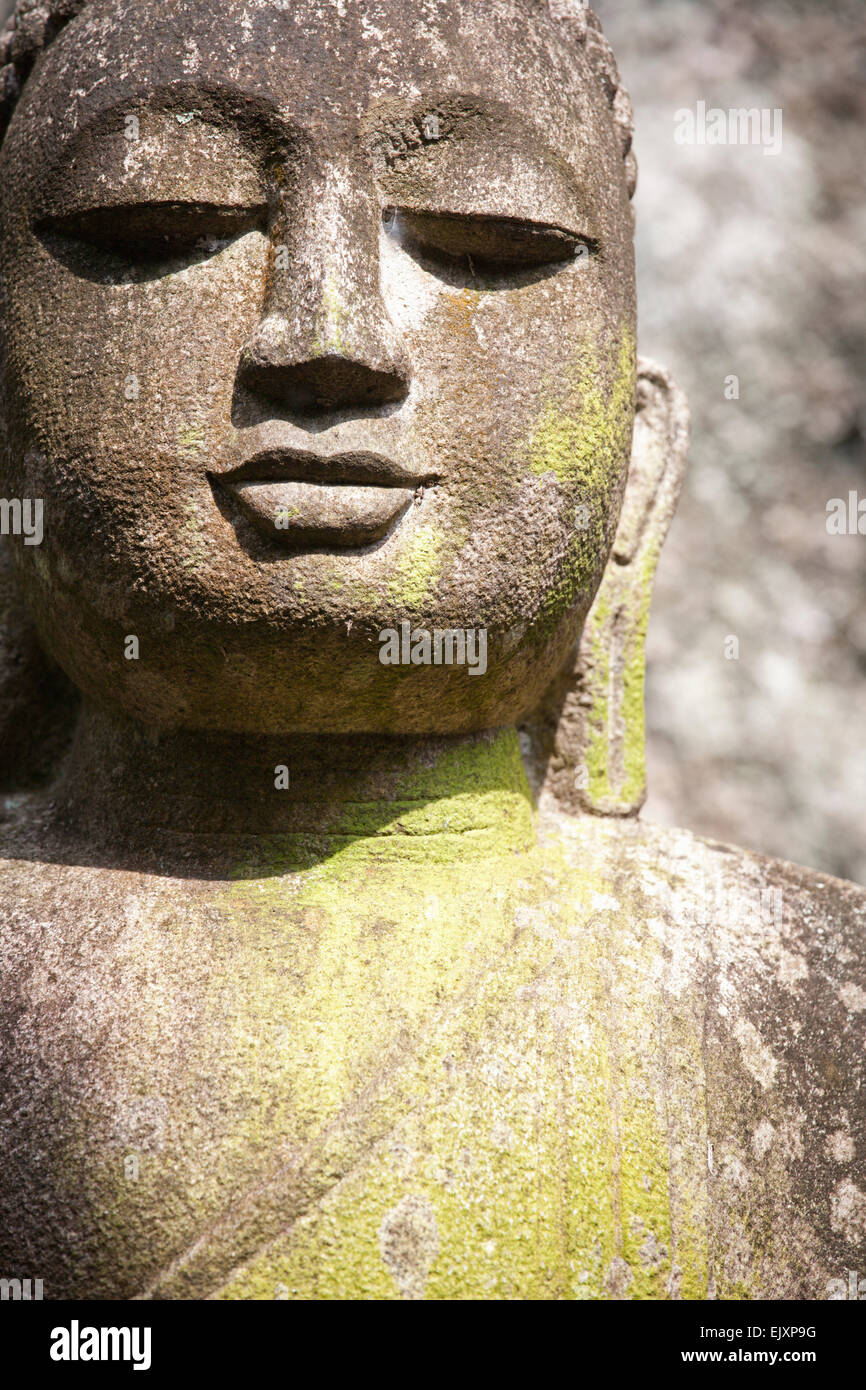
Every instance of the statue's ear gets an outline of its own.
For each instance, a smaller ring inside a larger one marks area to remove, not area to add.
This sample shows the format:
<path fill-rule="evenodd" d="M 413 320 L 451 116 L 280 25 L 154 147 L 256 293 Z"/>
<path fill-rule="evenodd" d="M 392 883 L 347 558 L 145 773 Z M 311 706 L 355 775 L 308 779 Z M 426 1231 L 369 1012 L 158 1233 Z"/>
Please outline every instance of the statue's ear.
<path fill-rule="evenodd" d="M 688 439 L 688 408 L 684 397 L 664 369 L 642 358 L 638 362 L 636 412 L 632 453 L 624 498 L 612 553 L 577 647 L 565 668 L 523 727 L 524 750 L 540 803 L 552 801 L 559 810 L 614 816 L 636 815 L 646 797 L 644 741 L 644 645 L 656 565 L 678 498 L 685 467 Z"/>

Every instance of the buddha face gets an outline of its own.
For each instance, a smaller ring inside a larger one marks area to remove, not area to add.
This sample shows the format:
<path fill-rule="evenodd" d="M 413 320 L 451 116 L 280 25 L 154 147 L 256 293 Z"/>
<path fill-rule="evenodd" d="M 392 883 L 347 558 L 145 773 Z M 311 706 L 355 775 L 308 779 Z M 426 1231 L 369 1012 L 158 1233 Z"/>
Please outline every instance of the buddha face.
<path fill-rule="evenodd" d="M 634 294 L 630 212 L 621 151 L 605 94 L 568 29 L 531 0 L 281 0 L 188 0 L 175 4 L 93 0 L 42 54 L 26 84 L 0 155 L 4 437 L 0 494 L 44 500 L 44 542 L 15 548 L 22 586 L 45 644 L 85 694 L 155 726 L 254 731 L 458 732 L 512 722 L 534 705 L 579 633 L 610 551 L 627 469 L 634 402 Z M 382 632 L 484 629 L 488 664 L 382 664 Z"/>

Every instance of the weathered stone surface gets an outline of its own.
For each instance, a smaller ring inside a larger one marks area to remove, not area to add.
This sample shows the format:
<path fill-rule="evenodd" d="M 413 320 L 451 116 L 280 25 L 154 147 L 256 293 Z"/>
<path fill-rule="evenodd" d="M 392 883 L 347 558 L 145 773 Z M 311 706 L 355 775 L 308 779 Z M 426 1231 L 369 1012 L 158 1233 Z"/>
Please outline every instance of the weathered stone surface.
<path fill-rule="evenodd" d="M 531 0 L 439 5 L 224 3 L 157 4 L 87 3 L 40 54 L 18 100 L 2 147 L 0 205 L 7 360 L 4 409 L 10 436 L 3 481 L 9 495 L 45 497 L 45 543 L 13 550 L 23 592 L 44 642 L 88 699 L 112 703 L 150 726 L 353 732 L 451 733 L 514 722 L 539 699 L 575 644 L 611 548 L 628 462 L 634 399 L 634 272 L 624 127 L 585 43 Z M 387 538 L 346 556 L 328 545 L 280 548 L 290 531 L 263 538 L 235 503 L 231 481 L 308 480 L 311 456 L 345 480 L 376 457 L 408 476 L 419 496 Z M 488 675 L 467 687 L 461 672 L 417 666 L 393 674 L 375 660 L 378 631 L 429 618 L 488 631 Z M 440 214 L 461 226 L 462 257 L 440 255 Z M 134 669 L 122 658 L 125 633 L 138 635 L 141 655 Z"/>
<path fill-rule="evenodd" d="M 666 372 L 635 360 L 629 105 L 595 18 L 567 1 L 207 3 L 73 2 L 40 14 L 24 6 L 4 45 L 10 123 L 0 155 L 3 489 L 46 500 L 44 544 L 11 543 L 10 638 L 42 643 L 84 696 L 70 749 L 47 789 L 7 802 L 3 824 L 1 1262 L 7 1277 L 39 1275 L 48 1297 L 823 1297 L 862 1242 L 863 893 L 853 886 L 631 820 L 643 797 L 643 643 L 654 567 L 683 473 L 686 411 Z M 412 629 L 484 629 L 487 666 L 380 662 L 376 641 L 405 622 Z M 380 537 L 382 489 L 414 494 Z M 260 527 L 268 505 L 298 525 Z"/>
<path fill-rule="evenodd" d="M 19 1136 L 4 1156 L 2 1267 L 17 1275 L 39 1268 L 48 1296 L 305 1297 L 827 1298 L 829 1282 L 861 1259 L 864 1239 L 863 1120 L 865 893 L 834 879 L 638 823 L 549 816 L 540 823 L 540 848 L 474 853 L 451 830 L 413 844 L 406 812 L 375 840 L 358 841 L 304 872 L 204 880 L 21 860 L 3 867 L 13 909 L 3 926 L 4 979 L 17 1024 L 5 1059 L 3 1133 Z M 527 828 L 512 817 L 500 830 L 517 844 Z"/>

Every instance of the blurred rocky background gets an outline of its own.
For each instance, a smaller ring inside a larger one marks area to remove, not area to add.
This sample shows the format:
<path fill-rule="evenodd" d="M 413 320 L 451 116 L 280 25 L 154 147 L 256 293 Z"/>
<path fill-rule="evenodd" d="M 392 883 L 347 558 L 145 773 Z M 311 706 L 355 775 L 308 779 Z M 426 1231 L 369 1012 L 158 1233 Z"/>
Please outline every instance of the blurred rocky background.
<path fill-rule="evenodd" d="M 866 5 L 860 0 L 598 0 L 596 7 L 635 105 L 639 178 L 636 199 L 641 351 L 668 364 L 689 396 L 693 420 L 690 473 L 660 566 L 649 639 L 648 717 L 649 799 L 643 816 L 866 882 L 866 535 L 829 535 L 827 499 L 866 495 L 866 156 Z M 765 156 L 760 147 L 679 145 L 673 140 L 678 110 L 706 107 L 782 109 L 782 152 Z M 728 377 L 739 378 L 739 399 L 725 399 Z"/>

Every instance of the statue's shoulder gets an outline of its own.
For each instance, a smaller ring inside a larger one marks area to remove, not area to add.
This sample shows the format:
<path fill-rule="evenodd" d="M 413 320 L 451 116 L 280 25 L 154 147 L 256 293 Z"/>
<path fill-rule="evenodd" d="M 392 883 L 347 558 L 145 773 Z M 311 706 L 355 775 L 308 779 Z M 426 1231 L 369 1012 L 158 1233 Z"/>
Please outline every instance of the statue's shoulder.
<path fill-rule="evenodd" d="M 710 930 L 733 943 L 738 937 L 744 950 L 755 949 L 766 960 L 776 957 L 782 943 L 810 938 L 844 966 L 848 950 L 862 961 L 866 952 L 866 887 L 791 862 L 699 836 L 687 830 L 662 827 L 638 820 L 569 816 L 547 812 L 541 817 L 541 842 L 558 849 L 583 875 L 618 887 L 624 901 L 639 907 L 641 916 L 656 916 L 671 929 Z"/>
<path fill-rule="evenodd" d="M 557 846 L 582 882 L 594 886 L 603 917 L 620 922 L 621 943 L 651 939 L 675 966 L 680 984 L 688 979 L 723 1016 L 743 1018 L 748 1003 L 768 1031 L 796 1040 L 803 1056 L 831 1035 L 856 1048 L 855 1033 L 866 1031 L 866 888 L 822 872 L 675 829 L 638 822 L 548 817 L 548 844 Z"/>
<path fill-rule="evenodd" d="M 663 1074 L 656 1093 L 667 1096 L 668 1152 L 673 1180 L 677 1164 L 692 1171 L 688 1185 L 705 1200 L 712 1280 L 719 1296 L 839 1298 L 848 1270 L 861 1269 L 866 1228 L 866 889 L 830 875 L 693 835 L 637 822 L 554 819 L 548 823 L 549 842 L 584 880 L 595 881 L 595 933 L 608 943 L 606 968 L 613 1011 L 622 1010 L 618 1037 L 625 1039 L 635 1017 L 633 1051 L 648 1076 L 658 1056 Z M 689 1118 L 677 1134 L 678 1114 Z"/>

